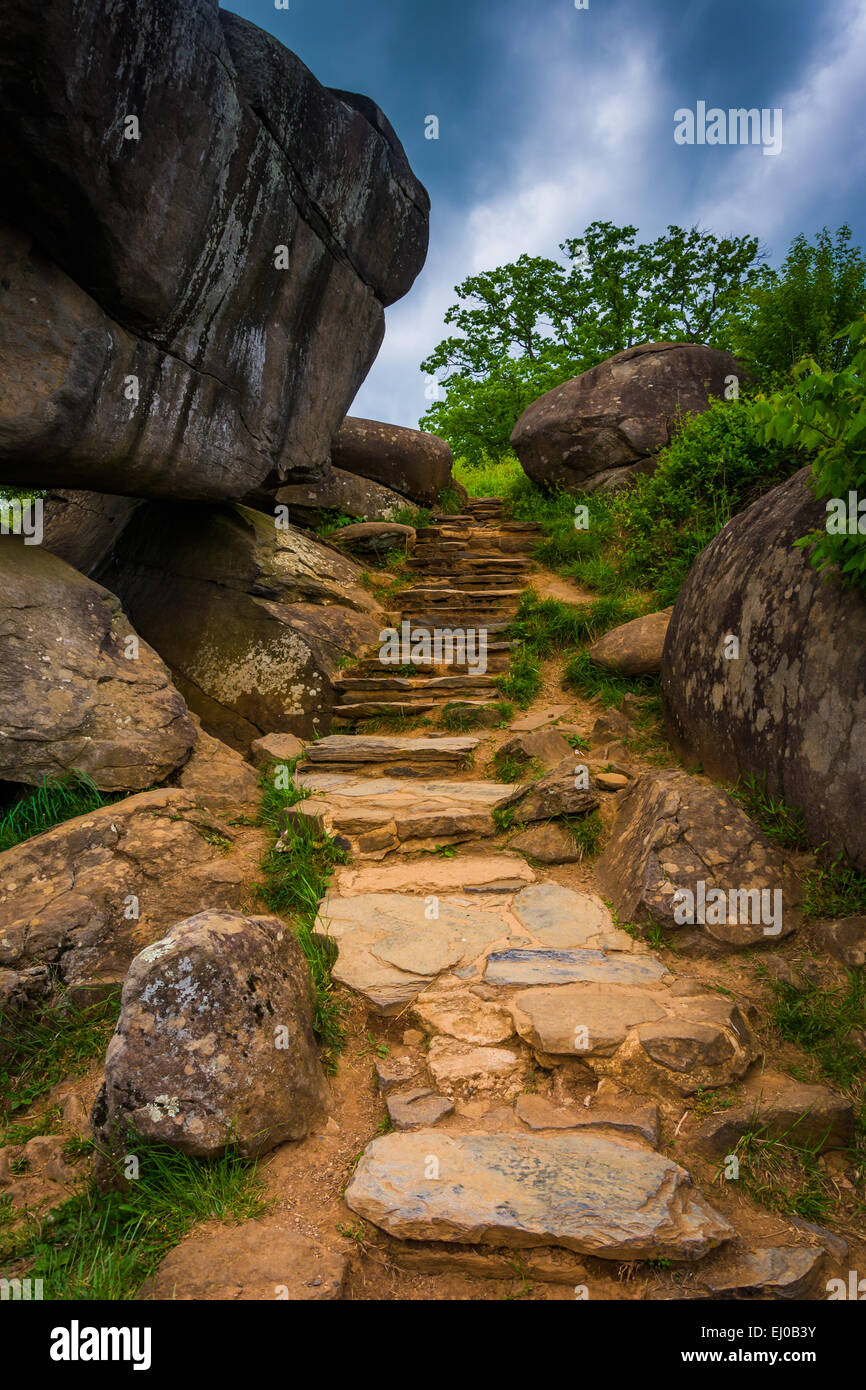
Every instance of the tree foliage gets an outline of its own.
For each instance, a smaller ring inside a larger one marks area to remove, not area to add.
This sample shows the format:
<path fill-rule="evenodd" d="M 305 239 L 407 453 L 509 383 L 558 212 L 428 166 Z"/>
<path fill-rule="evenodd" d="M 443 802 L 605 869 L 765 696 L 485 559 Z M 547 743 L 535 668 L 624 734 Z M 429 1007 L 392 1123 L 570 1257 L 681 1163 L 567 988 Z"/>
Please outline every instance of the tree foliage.
<path fill-rule="evenodd" d="M 460 300 L 449 308 L 444 320 L 458 331 L 442 341 L 422 364 L 422 370 L 437 377 L 447 396 L 431 405 L 420 424 L 446 437 L 458 455 L 476 463 L 486 453 L 496 456 L 505 450 L 515 421 L 530 402 L 559 383 L 629 347 L 645 341 L 698 341 L 725 347 L 742 293 L 760 280 L 758 241 L 750 237 L 718 239 L 709 233 L 672 226 L 652 243 L 637 242 L 637 228 L 593 221 L 581 237 L 567 239 L 559 246 L 565 263 L 525 254 L 512 264 L 471 276 L 454 289 Z"/>
<path fill-rule="evenodd" d="M 811 483 L 817 498 L 827 503 L 825 528 L 814 532 L 797 542 L 809 548 L 811 562 L 820 572 L 831 568 L 844 587 L 855 587 L 866 593 L 866 314 L 838 334 L 839 355 L 848 361 L 840 371 L 824 370 L 814 358 L 805 358 L 794 368 L 794 385 L 757 402 L 751 407 L 769 445 L 800 449 L 813 456 Z"/>

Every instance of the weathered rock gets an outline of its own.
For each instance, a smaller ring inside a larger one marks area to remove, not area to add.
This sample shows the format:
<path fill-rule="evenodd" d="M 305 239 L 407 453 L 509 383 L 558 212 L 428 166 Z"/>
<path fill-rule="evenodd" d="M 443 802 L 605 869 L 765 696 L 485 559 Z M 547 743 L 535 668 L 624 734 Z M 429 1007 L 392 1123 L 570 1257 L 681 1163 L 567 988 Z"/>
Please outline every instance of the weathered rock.
<path fill-rule="evenodd" d="M 543 1096 L 527 1093 L 518 1097 L 515 1107 L 516 1116 L 532 1130 L 590 1130 L 599 1128 L 612 1129 L 639 1136 L 654 1145 L 658 1143 L 658 1108 L 654 1103 L 634 1104 L 629 1109 L 597 1105 L 588 1106 L 578 1105 L 560 1106 Z"/>
<path fill-rule="evenodd" d="M 415 1000 L 412 1012 L 431 1035 L 442 1034 L 466 1043 L 481 1045 L 502 1043 L 514 1036 L 514 1026 L 509 1013 L 500 1006 L 483 1000 L 467 990 L 443 993 L 427 992 Z"/>
<path fill-rule="evenodd" d="M 602 1136 L 585 1134 L 529 1135 L 453 1135 L 435 1131 L 387 1135 L 373 1141 L 362 1156 L 345 1196 L 349 1208 L 400 1239 L 530 1247 L 550 1243 L 605 1259 L 698 1258 L 733 1235 L 732 1228 L 704 1202 L 681 1167 L 641 1146 L 630 1146 Z M 437 1177 L 426 1178 L 431 1153 L 439 1160 Z"/>
<path fill-rule="evenodd" d="M 379 606 L 359 584 L 360 569 L 349 559 L 293 527 L 279 529 L 261 513 L 240 506 L 199 507 L 153 503 L 136 511 L 99 577 L 123 598 L 137 627 L 170 666 L 177 684 L 207 731 L 243 752 L 264 733 L 288 732 L 303 736 L 327 727 L 336 697 L 331 682 L 338 672 L 340 656 L 358 654 L 377 638 L 381 626 Z"/>
<path fill-rule="evenodd" d="M 44 966 L 33 966 L 23 970 L 0 969 L 0 1061 L 11 1051 L 10 1023 L 13 1033 L 18 1019 L 39 1009 L 52 992 L 52 980 L 49 970 Z"/>
<path fill-rule="evenodd" d="M 541 863 L 554 864 L 578 862 L 582 856 L 573 837 L 566 828 L 556 821 L 536 823 L 509 842 L 509 848 L 527 855 Z"/>
<path fill-rule="evenodd" d="M 332 436 L 374 359 L 384 328 L 383 307 L 406 293 L 424 261 L 429 202 L 386 118 L 368 98 L 326 90 L 279 41 L 210 1 L 139 4 L 131 23 L 128 6 L 97 0 L 83 13 L 74 0 L 50 0 L 38 25 L 24 0 L 6 5 L 0 32 L 3 138 L 0 155 L 8 203 L 20 225 L 5 238 L 4 359 L 14 389 L 3 392 L 0 465 L 6 482 L 79 487 L 141 496 L 222 499 L 243 496 L 270 475 L 311 477 L 326 464 Z M 130 112 L 139 122 L 130 139 Z"/>
<path fill-rule="evenodd" d="M 308 1301 L 337 1300 L 343 1297 L 348 1267 L 347 1253 L 330 1250 L 301 1236 L 278 1216 L 230 1227 L 225 1226 L 196 1232 L 170 1251 L 137 1296 L 148 1301 L 174 1300 L 223 1301 L 275 1300 Z"/>
<path fill-rule="evenodd" d="M 781 855 L 725 792 L 680 771 L 650 772 L 635 780 L 617 799 L 618 814 L 610 840 L 597 865 L 598 881 L 621 919 L 642 926 L 657 924 L 676 929 L 685 925 L 690 912 L 693 926 L 711 940 L 734 948 L 771 942 L 792 932 L 800 921 L 797 905 L 801 897 L 800 882 Z M 705 895 L 702 921 L 701 892 Z"/>
<path fill-rule="evenodd" d="M 543 728 L 517 734 L 502 745 L 498 751 L 500 754 L 530 761 L 536 760 L 549 770 L 561 765 L 563 760 L 572 756 L 572 751 L 565 737 L 554 727 Z"/>
<path fill-rule="evenodd" d="M 673 611 L 662 664 L 662 689 L 667 730 L 675 748 L 687 761 L 700 760 L 707 775 L 734 782 L 741 776 L 765 777 L 768 791 L 802 810 L 811 844 L 829 843 L 833 855 L 845 852 L 861 869 L 866 868 L 866 820 L 850 812 L 861 796 L 866 770 L 866 601 L 856 589 L 843 590 L 833 576 L 821 575 L 809 563 L 809 550 L 795 548 L 795 540 L 825 525 L 827 512 L 808 486 L 809 470 L 805 468 L 731 520 L 700 555 L 687 576 Z M 723 653 L 729 635 L 739 638 L 739 658 L 728 660 Z"/>
<path fill-rule="evenodd" d="M 508 1048 L 465 1045 L 449 1037 L 437 1036 L 431 1040 L 427 1058 L 430 1073 L 439 1089 L 448 1096 L 468 1100 L 486 1096 L 495 1093 L 497 1099 L 511 1099 L 519 1093 L 525 1082 L 526 1065 L 518 1053 Z"/>
<path fill-rule="evenodd" d="M 665 637 L 673 608 L 669 608 L 637 618 L 608 632 L 588 649 L 588 655 L 594 663 L 605 669 L 631 676 L 659 673 Z"/>
<path fill-rule="evenodd" d="M 410 1090 L 393 1092 L 388 1095 L 386 1104 L 390 1120 L 397 1130 L 406 1130 L 431 1126 L 454 1111 L 454 1102 L 448 1098 L 438 1094 L 431 1087 L 418 1087 Z"/>
<path fill-rule="evenodd" d="M 672 988 L 665 1018 L 638 1026 L 631 1033 L 608 1070 L 633 1090 L 650 1092 L 672 1098 L 695 1095 L 701 1089 L 712 1090 L 739 1082 L 761 1055 L 760 1047 L 743 1010 L 733 1001 L 708 994 L 676 994 Z"/>
<path fill-rule="evenodd" d="M 819 944 L 849 969 L 858 969 L 866 965 L 866 916 L 852 916 L 842 919 L 821 923 L 817 931 L 817 936 Z"/>
<path fill-rule="evenodd" d="M 412 504 L 407 498 L 377 483 L 338 468 L 328 466 L 327 470 L 313 482 L 298 482 L 267 492 L 260 490 L 244 499 L 245 503 L 273 515 L 277 508 L 288 507 L 288 521 L 297 526 L 315 527 L 335 513 L 366 521 L 390 521 Z"/>
<path fill-rule="evenodd" d="M 609 772 L 601 772 L 596 775 L 595 780 L 598 787 L 605 791 L 609 791 L 614 792 L 622 790 L 628 785 L 630 779 L 626 776 L 622 774 Z"/>
<path fill-rule="evenodd" d="M 249 815 L 258 810 L 261 797 L 258 780 L 254 771 L 236 750 L 198 728 L 197 741 L 192 754 L 177 778 L 177 784 L 192 795 L 198 803 L 213 812 Z M 199 723 L 197 716 L 192 716 L 198 727 Z"/>
<path fill-rule="evenodd" d="M 335 467 L 379 483 L 421 504 L 436 504 L 441 492 L 451 484 L 452 453 L 444 439 L 428 433 L 354 417 L 346 417 L 334 437 L 331 448 L 331 461 Z"/>
<path fill-rule="evenodd" d="M 518 985 L 550 985 L 593 982 L 618 985 L 653 984 L 669 976 L 669 970 L 651 954 L 630 954 L 577 948 L 569 950 L 543 950 L 515 949 L 504 952 L 493 952 L 487 958 L 484 979 L 490 983 L 507 986 Z"/>
<path fill-rule="evenodd" d="M 312 1029 L 312 991 L 308 967 L 296 936 L 277 918 L 250 918 L 227 912 L 202 912 L 181 923 L 134 958 L 124 983 L 120 1018 L 106 1055 L 106 1080 L 93 1112 L 94 1131 L 112 1145 L 128 1125 L 144 1141 L 169 1144 L 195 1157 L 214 1158 L 234 1143 L 245 1157 L 264 1153 L 285 1141 L 303 1138 L 326 1109 L 328 1094 Z"/>
<path fill-rule="evenodd" d="M 740 1253 L 723 1260 L 718 1267 L 701 1272 L 701 1281 L 716 1298 L 746 1299 L 761 1296 L 779 1299 L 807 1299 L 816 1293 L 816 1282 L 823 1260 L 823 1252 L 809 1247 L 766 1247 Z"/>
<path fill-rule="evenodd" d="M 0 778 L 33 785 L 56 780 L 73 770 L 86 774 L 102 790 L 140 790 L 162 780 L 188 759 L 197 735 L 183 699 L 158 655 L 135 632 L 116 597 L 41 548 L 8 536 L 0 540 L 0 642 L 4 651 L 0 678 Z"/>
<path fill-rule="evenodd" d="M 598 897 L 566 888 L 553 882 L 541 882 L 522 890 L 514 900 L 514 912 L 520 922 L 541 945 L 550 948 L 569 948 L 587 944 L 598 944 L 599 940 L 613 931 L 613 923 L 608 909 Z"/>
<path fill-rule="evenodd" d="M 85 575 L 90 574 L 110 553 L 116 540 L 134 511 L 142 502 L 133 498 L 84 491 L 54 490 L 44 500 L 43 524 L 44 532 L 43 544 L 46 549 Z"/>
<path fill-rule="evenodd" d="M 255 767 L 264 768 L 273 763 L 284 764 L 291 764 L 303 754 L 305 745 L 292 734 L 282 733 L 272 733 L 253 741 L 250 747 L 249 758 Z"/>
<path fill-rule="evenodd" d="M 506 804 L 514 807 L 516 819 L 524 823 L 550 819 L 564 815 L 582 815 L 596 808 L 600 802 L 598 796 L 593 789 L 583 789 L 576 786 L 575 759 L 573 755 L 563 761 L 553 770 L 526 788 L 517 788 Z"/>
<path fill-rule="evenodd" d="M 373 1063 L 379 1091 L 385 1094 L 417 1077 L 419 1066 L 418 1058 L 410 1055 L 389 1055 L 375 1057 Z"/>
<path fill-rule="evenodd" d="M 742 1100 L 738 1104 L 704 1120 L 693 1133 L 691 1142 L 698 1151 L 714 1158 L 733 1152 L 742 1136 L 750 1130 L 767 1139 L 778 1139 L 815 1150 L 846 1148 L 853 1142 L 853 1111 L 850 1101 L 825 1086 L 798 1082 L 784 1074 L 768 1070 L 746 1083 Z"/>
<path fill-rule="evenodd" d="M 742 369 L 730 354 L 696 343 L 644 343 L 626 350 L 546 393 L 530 405 L 516 423 L 510 441 L 527 475 L 539 484 L 574 491 L 591 491 L 606 485 L 618 486 L 636 471 L 652 470 L 652 457 L 670 442 L 680 416 L 705 411 L 710 395 L 721 396 L 729 375 L 743 376 Z"/>
<path fill-rule="evenodd" d="M 615 1053 L 635 1025 L 665 1019 L 665 1010 L 650 993 L 641 994 L 624 990 L 600 989 L 598 985 L 580 983 L 528 989 L 515 996 L 509 1003 L 518 1033 L 536 1052 L 544 1056 L 566 1056 L 580 1060 L 594 1056 L 609 1057 Z"/>
<path fill-rule="evenodd" d="M 395 550 L 405 553 L 411 552 L 415 546 L 416 533 L 414 527 L 390 522 L 366 522 L 340 528 L 330 539 L 344 549 L 377 555 Z"/>
<path fill-rule="evenodd" d="M 52 965 L 68 985 L 99 980 L 121 982 L 134 955 L 180 919 L 198 911 L 204 901 L 226 909 L 239 906 L 246 881 L 254 875 L 258 859 L 233 844 L 236 830 L 205 812 L 190 793 L 181 789 L 163 788 L 134 796 L 60 825 L 0 854 L 0 966 L 24 970 L 35 964 Z"/>

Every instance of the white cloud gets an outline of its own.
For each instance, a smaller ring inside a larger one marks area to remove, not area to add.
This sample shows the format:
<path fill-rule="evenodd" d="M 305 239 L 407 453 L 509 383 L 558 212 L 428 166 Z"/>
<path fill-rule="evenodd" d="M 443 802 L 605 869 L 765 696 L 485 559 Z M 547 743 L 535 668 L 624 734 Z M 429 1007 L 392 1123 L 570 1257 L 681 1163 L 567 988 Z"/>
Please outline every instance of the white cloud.
<path fill-rule="evenodd" d="M 657 201 L 647 146 L 658 113 L 659 63 L 653 35 L 636 35 L 582 72 L 573 57 L 550 56 L 558 50 L 556 33 L 538 30 L 515 35 L 514 50 L 501 81 L 523 74 L 523 89 L 519 94 L 524 129 L 501 152 L 497 192 L 464 209 L 434 207 L 428 263 L 409 295 L 387 311 L 387 333 L 379 356 L 352 407 L 352 413 L 414 427 L 427 405 L 419 363 L 445 335 L 444 312 L 454 300 L 454 286 L 469 275 L 514 260 L 522 253 L 556 256 L 558 243 L 567 235 L 578 235 L 593 218 L 630 221 L 636 205 Z"/>
<path fill-rule="evenodd" d="M 733 151 L 725 161 L 724 168 L 703 195 L 696 219 L 721 231 L 739 234 L 755 231 L 759 222 L 762 237 L 775 237 L 781 243 L 773 247 L 774 259 L 780 258 L 792 229 L 810 234 L 818 229 L 807 224 L 814 208 L 845 198 L 849 191 L 861 186 L 866 172 L 866 152 L 861 137 L 866 120 L 866 2 L 855 0 L 842 11 L 836 34 L 793 91 L 773 103 L 783 110 L 783 150 L 777 157 L 765 157 L 756 146 Z M 713 151 L 704 150 L 702 158 L 712 157 Z"/>

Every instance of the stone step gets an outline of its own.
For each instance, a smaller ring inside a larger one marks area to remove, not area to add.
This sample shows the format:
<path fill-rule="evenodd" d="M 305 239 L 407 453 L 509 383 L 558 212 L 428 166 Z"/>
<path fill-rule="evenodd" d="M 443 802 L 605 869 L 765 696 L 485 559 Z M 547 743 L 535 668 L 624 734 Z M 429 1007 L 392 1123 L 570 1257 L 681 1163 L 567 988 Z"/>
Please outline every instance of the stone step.
<path fill-rule="evenodd" d="M 481 735 L 459 735 L 414 737 L 353 735 L 330 735 L 307 745 L 304 766 L 328 768 L 334 764 L 377 765 L 412 762 L 424 765 L 428 763 L 449 763 L 455 770 L 464 767 L 481 741 Z"/>
<path fill-rule="evenodd" d="M 400 1239 L 508 1246 L 556 1245 L 597 1258 L 619 1261 L 663 1259 L 695 1261 L 735 1235 L 734 1228 L 707 1204 L 683 1168 L 650 1148 L 601 1135 L 583 1133 L 539 1134 L 451 1133 L 438 1129 L 382 1135 L 366 1147 L 344 1196 L 353 1212 Z M 430 1172 L 430 1154 L 436 1156 L 436 1173 Z"/>
<path fill-rule="evenodd" d="M 460 628 L 477 630 L 482 627 L 488 635 L 508 632 L 514 613 L 506 609 L 489 610 L 485 609 L 463 609 L 448 611 L 447 627 L 451 629 Z M 396 612 L 387 613 L 390 624 L 398 626 L 402 620 L 407 620 L 415 626 L 423 627 L 429 630 L 444 629 L 446 625 L 443 621 L 443 612 L 423 612 L 401 609 Z"/>
<path fill-rule="evenodd" d="M 382 715 L 419 716 L 435 711 L 454 701 L 454 692 L 429 698 L 416 697 L 412 699 L 405 697 L 374 699 L 359 701 L 348 700 L 344 703 L 338 703 L 334 708 L 334 718 L 350 722 L 357 722 Z M 459 702 L 461 706 L 485 708 L 491 703 L 482 691 L 479 698 L 460 698 Z"/>
<path fill-rule="evenodd" d="M 513 587 L 468 589 L 438 585 L 416 585 L 399 591 L 400 600 L 408 601 L 434 602 L 452 605 L 473 606 L 484 602 L 489 606 L 500 601 L 519 600 L 523 592 L 522 587 Z"/>
<path fill-rule="evenodd" d="M 381 858 L 394 851 L 413 852 L 437 846 L 490 838 L 496 832 L 491 811 L 511 794 L 511 786 L 486 780 L 432 780 L 425 769 L 424 780 L 414 781 L 411 762 L 404 769 L 393 763 L 386 776 L 358 776 L 366 769 L 354 767 L 350 776 L 305 766 L 295 773 L 296 784 L 311 790 L 311 797 L 291 809 L 294 816 L 311 817 L 327 831 L 341 837 L 357 858 Z M 342 900 L 329 898 L 320 906 L 318 931 L 330 931 L 326 923 L 342 914 Z M 382 895 L 351 899 L 366 913 L 377 913 Z M 396 921 L 386 911 L 381 920 L 383 932 L 396 930 Z M 348 968 L 356 943 L 354 939 L 346 948 L 344 964 Z M 420 978 L 410 971 L 415 986 L 406 997 L 414 997 Z M 370 1002 L 360 975 L 355 984 Z M 408 978 L 405 973 L 390 970 L 400 981 Z"/>
<path fill-rule="evenodd" d="M 363 691 L 387 691 L 425 694 L 470 690 L 496 690 L 496 682 L 493 677 L 482 675 L 471 676 L 455 675 L 414 678 L 390 676 L 386 673 L 388 668 L 382 667 L 379 677 L 363 677 L 349 676 L 336 678 L 332 683 L 336 689 L 342 692 Z"/>

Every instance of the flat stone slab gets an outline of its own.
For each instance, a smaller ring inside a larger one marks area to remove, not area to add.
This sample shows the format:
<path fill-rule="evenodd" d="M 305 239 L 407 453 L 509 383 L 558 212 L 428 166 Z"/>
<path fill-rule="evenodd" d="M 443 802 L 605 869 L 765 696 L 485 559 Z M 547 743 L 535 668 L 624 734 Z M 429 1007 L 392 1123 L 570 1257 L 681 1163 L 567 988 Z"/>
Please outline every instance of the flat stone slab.
<path fill-rule="evenodd" d="M 378 1137 L 366 1148 L 344 1197 L 350 1209 L 398 1239 L 522 1247 L 552 1244 L 605 1259 L 624 1260 L 662 1258 L 697 1259 L 734 1235 L 732 1227 L 694 1190 L 686 1170 L 651 1150 L 588 1133 L 541 1135 L 456 1135 L 431 1130 Z"/>
<path fill-rule="evenodd" d="M 602 934 L 612 933 L 615 929 L 610 913 L 599 898 L 567 888 L 552 882 L 541 882 L 530 886 L 517 895 L 514 902 L 514 913 L 533 937 L 548 948 L 569 948 L 583 945 Z M 626 933 L 621 934 L 630 942 Z"/>
<path fill-rule="evenodd" d="M 453 760 L 457 762 L 469 757 L 481 741 L 480 736 L 466 735 L 437 738 L 416 738 L 337 734 L 328 736 L 308 745 L 306 753 L 307 761 L 313 764 L 356 762 L 376 763 L 407 759 L 411 761 L 430 760 L 434 761 Z"/>
<path fill-rule="evenodd" d="M 403 1091 L 391 1092 L 385 1100 L 390 1120 L 397 1130 L 406 1130 L 431 1126 L 454 1111 L 454 1104 L 452 1100 L 435 1092 L 432 1088 L 422 1086 Z"/>
<path fill-rule="evenodd" d="M 599 1105 L 584 1106 L 580 1105 L 558 1106 L 545 1097 L 529 1093 L 519 1096 L 515 1105 L 515 1115 L 532 1130 L 560 1130 L 610 1128 L 629 1134 L 637 1135 L 655 1146 L 658 1141 L 658 1106 L 650 1102 L 633 1104 L 630 1108 Z"/>
<path fill-rule="evenodd" d="M 401 892 L 416 893 L 476 891 L 501 891 L 500 885 L 505 881 L 513 892 L 535 881 L 535 872 L 519 855 L 500 854 L 495 856 L 466 855 L 447 860 L 431 858 L 382 866 L 345 866 L 337 870 L 333 882 L 339 896 L 346 897 L 373 892 Z"/>
<path fill-rule="evenodd" d="M 508 1001 L 518 1034 L 537 1051 L 543 1054 L 568 1056 L 575 1058 L 597 1055 L 610 1056 L 617 1050 L 634 1026 L 666 1019 L 666 1010 L 648 994 L 631 993 L 622 989 L 616 992 L 600 991 L 596 985 L 574 984 L 526 990 Z"/>
<path fill-rule="evenodd" d="M 489 983 L 507 986 L 536 985 L 554 985 L 588 981 L 617 984 L 655 984 L 671 973 L 656 957 L 631 954 L 608 954 L 597 949 L 578 948 L 567 950 L 534 950 L 517 948 L 488 955 L 483 978 Z"/>

